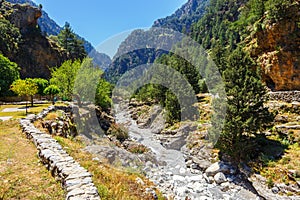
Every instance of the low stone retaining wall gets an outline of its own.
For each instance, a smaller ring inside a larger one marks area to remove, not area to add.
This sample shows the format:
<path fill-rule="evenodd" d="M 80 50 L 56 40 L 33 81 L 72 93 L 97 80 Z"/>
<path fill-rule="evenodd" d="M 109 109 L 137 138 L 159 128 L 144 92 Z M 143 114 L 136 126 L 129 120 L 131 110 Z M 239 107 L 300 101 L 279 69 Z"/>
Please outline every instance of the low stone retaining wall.
<path fill-rule="evenodd" d="M 36 115 L 31 115 L 24 119 L 20 119 L 20 123 L 23 131 L 26 135 L 28 139 L 32 140 L 38 150 L 38 154 L 42 162 L 47 168 L 51 173 L 52 175 L 61 181 L 63 187 L 67 192 L 66 199 L 69 200 L 84 200 L 100 200 L 100 198 L 97 189 L 92 181 L 92 175 L 63 150 L 60 144 L 48 134 L 42 132 L 33 125 L 33 122 L 38 119 L 44 118 L 49 112 L 54 111 L 59 109 L 66 111 L 70 111 L 72 107 L 59 107 L 51 106 L 48 108 L 43 110 L 40 114 Z"/>
<path fill-rule="evenodd" d="M 270 97 L 270 100 L 282 101 L 289 102 L 297 101 L 300 102 L 300 91 L 281 91 L 277 92 L 271 92 L 269 93 Z"/>

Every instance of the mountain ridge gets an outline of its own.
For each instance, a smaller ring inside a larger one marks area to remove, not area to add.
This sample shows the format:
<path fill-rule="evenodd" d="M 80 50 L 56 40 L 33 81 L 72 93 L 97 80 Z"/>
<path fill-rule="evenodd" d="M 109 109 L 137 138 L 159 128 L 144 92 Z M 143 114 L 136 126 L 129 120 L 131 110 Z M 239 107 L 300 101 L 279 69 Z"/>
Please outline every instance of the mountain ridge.
<path fill-rule="evenodd" d="M 94 62 L 98 65 L 104 70 L 108 67 L 111 62 L 111 61 L 110 57 L 105 54 L 97 52 L 97 51 L 93 45 L 88 41 L 84 38 L 75 33 L 79 39 L 83 40 L 85 49 L 87 53 L 90 57 L 94 58 Z M 63 28 L 58 25 L 48 14 L 45 10 L 41 9 L 42 14 L 40 18 L 38 20 L 38 24 L 41 30 L 44 35 L 58 35 Z M 8 2 L 16 4 L 26 4 L 26 3 L 34 7 L 39 7 L 38 5 L 31 0 L 7 0 Z"/>
<path fill-rule="evenodd" d="M 169 53 L 161 50 L 147 49 L 146 44 L 145 49 L 136 50 L 125 55 L 123 55 L 125 51 L 127 53 L 127 49 L 131 49 L 138 44 L 143 41 L 143 43 L 151 42 L 156 41 L 151 34 L 151 31 L 157 32 L 153 29 L 158 28 L 164 28 L 173 30 L 175 32 L 179 32 L 184 33 L 189 31 L 193 22 L 197 20 L 202 17 L 205 12 L 205 9 L 208 4 L 209 0 L 187 0 L 189 1 L 175 11 L 175 13 L 165 18 L 159 19 L 155 21 L 152 27 L 149 31 L 139 30 L 134 31 L 121 43 L 119 47 L 113 63 L 106 69 L 105 74 L 105 78 L 109 81 L 113 83 L 117 82 L 118 78 L 127 71 L 137 66 L 148 63 L 152 63 L 157 58 L 164 54 Z M 159 47 L 163 44 L 157 44 L 157 47 Z"/>

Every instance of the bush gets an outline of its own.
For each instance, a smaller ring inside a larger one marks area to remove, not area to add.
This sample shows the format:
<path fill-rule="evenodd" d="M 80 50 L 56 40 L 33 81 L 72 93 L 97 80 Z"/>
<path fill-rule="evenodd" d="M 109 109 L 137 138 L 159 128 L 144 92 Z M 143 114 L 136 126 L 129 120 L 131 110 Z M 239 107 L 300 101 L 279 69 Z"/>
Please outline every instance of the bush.
<path fill-rule="evenodd" d="M 120 142 L 124 141 L 129 138 L 128 130 L 122 125 L 119 125 L 115 123 L 113 124 L 112 124 L 108 131 L 108 135 L 109 134 L 116 137 Z"/>

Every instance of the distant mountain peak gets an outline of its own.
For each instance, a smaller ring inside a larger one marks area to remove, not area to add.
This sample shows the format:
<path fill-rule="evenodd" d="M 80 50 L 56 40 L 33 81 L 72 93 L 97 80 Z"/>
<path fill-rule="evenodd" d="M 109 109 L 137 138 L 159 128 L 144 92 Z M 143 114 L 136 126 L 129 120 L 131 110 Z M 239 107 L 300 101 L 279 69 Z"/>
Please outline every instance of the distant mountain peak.
<path fill-rule="evenodd" d="M 157 27 L 168 28 L 178 31 L 182 32 L 184 28 L 186 32 L 190 30 L 191 24 L 197 22 L 203 15 L 205 11 L 205 9 L 208 4 L 209 0 L 188 0 L 188 2 L 186 3 L 177 10 L 176 9 L 175 13 L 167 17 L 159 19 L 154 22 L 153 27 Z"/>

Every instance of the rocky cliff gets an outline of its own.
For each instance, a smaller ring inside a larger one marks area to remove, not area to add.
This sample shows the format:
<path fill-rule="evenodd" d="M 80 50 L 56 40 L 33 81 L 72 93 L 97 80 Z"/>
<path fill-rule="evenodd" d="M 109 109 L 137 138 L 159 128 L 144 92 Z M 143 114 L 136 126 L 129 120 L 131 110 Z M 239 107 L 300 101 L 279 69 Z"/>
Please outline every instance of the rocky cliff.
<path fill-rule="evenodd" d="M 9 57 L 9 59 L 17 63 L 21 70 L 21 78 L 34 77 L 49 78 L 50 74 L 50 70 L 49 68 L 61 65 L 61 64 L 66 58 L 66 53 L 53 41 L 42 35 L 41 31 L 37 26 L 37 21 L 43 15 L 40 9 L 31 6 L 27 4 L 13 4 L 6 2 L 0 1 L 0 10 L 3 18 L 7 20 L 17 28 L 20 30 L 21 36 L 21 40 L 18 44 L 18 49 L 16 53 L 12 54 L 9 52 L 1 52 L 5 55 Z"/>
<path fill-rule="evenodd" d="M 39 26 L 41 31 L 44 36 L 57 35 L 59 34 L 62 29 L 54 20 L 49 17 L 48 13 L 44 10 L 39 10 L 40 14 L 42 15 L 38 17 L 37 22 L 38 26 Z M 111 61 L 110 57 L 105 54 L 97 52 L 97 51 L 92 45 L 92 44 L 85 39 L 77 35 L 79 39 L 83 41 L 84 43 L 84 47 L 89 56 L 93 58 L 95 63 L 101 67 L 104 70 L 108 67 L 111 62 Z M 15 4 L 26 4 L 31 6 L 35 8 L 39 6 L 31 0 L 5 0 L 8 2 Z M 53 63 L 49 63 L 49 67 L 53 65 Z M 53 43 L 52 41 L 52 45 L 54 45 Z"/>
<path fill-rule="evenodd" d="M 281 19 L 277 21 L 273 21 L 267 18 L 263 19 L 262 26 L 262 30 L 255 33 L 250 45 L 250 50 L 253 57 L 257 59 L 258 63 L 261 65 L 263 74 L 263 79 L 270 89 L 278 91 L 281 90 L 300 90 L 300 10 L 299 2 L 284 10 L 285 13 Z"/>
<path fill-rule="evenodd" d="M 153 27 L 157 27 L 168 28 L 178 31 L 183 32 L 189 32 L 191 25 L 199 20 L 203 15 L 205 11 L 205 9 L 209 2 L 209 0 L 190 0 L 186 3 L 173 14 L 164 18 L 159 19 L 154 22 Z"/>

